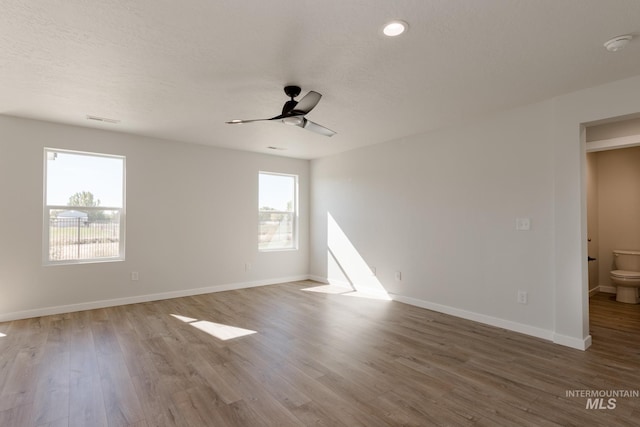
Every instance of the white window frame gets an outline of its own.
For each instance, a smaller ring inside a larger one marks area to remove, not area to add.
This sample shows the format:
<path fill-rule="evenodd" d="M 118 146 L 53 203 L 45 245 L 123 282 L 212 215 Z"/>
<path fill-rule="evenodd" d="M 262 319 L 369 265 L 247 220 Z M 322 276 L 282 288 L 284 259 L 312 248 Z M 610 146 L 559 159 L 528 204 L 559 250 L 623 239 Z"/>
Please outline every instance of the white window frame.
<path fill-rule="evenodd" d="M 259 171 L 258 176 L 258 248 L 259 252 L 295 251 L 297 251 L 299 247 L 299 234 L 298 230 L 299 218 L 299 208 L 298 204 L 299 192 L 299 175 L 293 174 L 275 172 L 265 171 Z M 261 221 L 260 217 L 261 213 L 266 212 L 261 210 L 260 201 L 260 187 L 259 182 L 260 175 L 267 175 L 291 177 L 294 181 L 293 208 L 293 212 L 285 211 L 268 211 L 275 213 L 292 213 L 292 245 L 289 247 L 261 248 L 260 243 Z"/>
<path fill-rule="evenodd" d="M 77 264 L 98 263 L 120 261 L 125 261 L 126 195 L 126 156 L 118 155 L 45 147 L 44 149 L 43 186 L 43 233 L 42 258 L 44 266 Z M 48 153 L 65 153 L 93 157 L 104 157 L 122 160 L 122 207 L 99 206 L 97 207 L 78 207 L 83 211 L 118 211 L 119 215 L 119 243 L 118 256 L 108 257 L 78 258 L 65 260 L 50 260 L 50 225 L 51 221 L 50 214 L 51 210 L 69 210 L 70 206 L 66 205 L 47 205 Z"/>

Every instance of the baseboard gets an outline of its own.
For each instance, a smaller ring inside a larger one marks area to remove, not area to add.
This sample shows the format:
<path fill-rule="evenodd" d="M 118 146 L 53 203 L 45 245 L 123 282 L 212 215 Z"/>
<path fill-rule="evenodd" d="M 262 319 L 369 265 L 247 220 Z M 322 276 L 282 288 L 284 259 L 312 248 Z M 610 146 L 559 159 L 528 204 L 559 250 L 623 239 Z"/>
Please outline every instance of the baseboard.
<path fill-rule="evenodd" d="M 329 280 L 326 278 L 319 276 L 314 275 L 310 275 L 309 274 L 308 279 L 311 280 L 321 283 L 329 284 Z"/>
<path fill-rule="evenodd" d="M 616 294 L 616 287 L 614 286 L 610 286 L 600 285 L 599 287 L 598 285 L 598 290 L 601 292 L 607 293 Z"/>
<path fill-rule="evenodd" d="M 589 335 L 582 339 L 572 337 L 554 333 L 552 341 L 557 344 L 580 350 L 585 350 L 592 345 L 592 337 Z"/>
<path fill-rule="evenodd" d="M 589 297 L 591 297 L 596 294 L 600 292 L 607 293 L 616 294 L 616 288 L 615 286 L 605 285 L 599 285 L 594 288 L 589 290 Z"/>
<path fill-rule="evenodd" d="M 334 285 L 338 286 L 347 287 L 353 288 L 352 284 L 348 281 L 332 279 L 329 279 L 318 276 L 313 275 L 309 275 L 309 280 L 311 280 L 326 284 Z"/>
<path fill-rule="evenodd" d="M 218 292 L 256 287 L 311 279 L 309 275 L 294 276 L 277 278 L 248 282 L 242 282 L 212 286 L 207 287 L 183 290 L 151 294 L 82 303 L 42 308 L 8 313 L 0 313 L 0 322 L 67 313 L 102 308 L 161 300 Z"/>
<path fill-rule="evenodd" d="M 554 333 L 553 331 L 535 327 L 528 325 L 503 319 L 464 310 L 413 298 L 394 294 L 390 294 L 392 299 L 401 302 L 427 309 L 497 327 L 550 341 L 557 344 L 584 351 L 591 345 L 591 336 L 581 339 Z"/>
<path fill-rule="evenodd" d="M 442 313 L 489 325 L 540 338 L 553 342 L 554 335 L 553 331 L 535 327 L 528 325 L 503 319 L 485 315 L 444 305 L 396 294 L 390 294 L 391 298 L 396 301 Z"/>
<path fill-rule="evenodd" d="M 191 289 L 113 299 L 50 307 L 0 314 L 0 322 L 95 309 L 175 298 L 240 289 L 271 285 L 282 283 L 309 280 L 316 281 L 320 283 L 343 284 L 350 286 L 348 282 L 335 282 L 319 276 L 311 275 L 300 275 L 247 282 L 241 282 Z M 396 294 L 389 294 L 390 298 L 396 301 L 438 312 L 517 332 L 551 341 L 555 343 L 577 349 L 584 350 L 591 345 L 591 336 L 582 339 L 556 334 L 551 331 L 524 324 L 464 310 L 423 300 Z M 606 292 L 611 288 L 615 294 L 615 287 L 604 287 L 600 286 L 599 291 Z"/>
<path fill-rule="evenodd" d="M 499 318 L 457 308 L 397 294 L 390 293 L 389 296 L 392 300 L 438 312 L 508 330 L 543 339 L 554 343 L 560 345 L 584 351 L 591 346 L 592 339 L 590 335 L 582 339 L 559 334 L 557 334 L 553 331 Z M 310 275 L 308 279 L 323 283 L 338 284 L 320 276 Z M 603 292 L 608 292 L 611 288 L 615 294 L 615 287 L 606 287 L 600 286 L 596 288 Z"/>

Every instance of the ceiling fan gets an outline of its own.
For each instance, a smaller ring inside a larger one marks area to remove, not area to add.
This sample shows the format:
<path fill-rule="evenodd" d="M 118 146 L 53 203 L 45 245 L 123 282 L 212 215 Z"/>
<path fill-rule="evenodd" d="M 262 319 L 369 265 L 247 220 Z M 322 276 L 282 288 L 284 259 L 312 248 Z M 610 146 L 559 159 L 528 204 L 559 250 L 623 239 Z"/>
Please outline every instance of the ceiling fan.
<path fill-rule="evenodd" d="M 298 101 L 293 100 L 302 92 L 300 86 L 286 86 L 284 89 L 286 95 L 292 99 L 285 102 L 280 115 L 270 118 L 262 119 L 240 120 L 233 120 L 225 122 L 228 124 L 240 124 L 261 121 L 280 121 L 286 124 L 300 127 L 322 135 L 332 137 L 336 132 L 309 120 L 305 117 L 318 103 L 322 96 L 319 92 L 311 91 Z"/>

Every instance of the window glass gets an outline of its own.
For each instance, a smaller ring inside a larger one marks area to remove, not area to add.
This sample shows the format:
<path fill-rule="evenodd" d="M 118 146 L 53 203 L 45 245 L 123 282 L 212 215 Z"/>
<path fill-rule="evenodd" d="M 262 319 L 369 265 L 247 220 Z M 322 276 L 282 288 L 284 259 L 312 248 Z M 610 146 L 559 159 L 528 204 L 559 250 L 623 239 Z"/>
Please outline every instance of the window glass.
<path fill-rule="evenodd" d="M 125 157 L 119 156 L 76 152 L 54 149 L 45 149 L 45 174 L 44 235 L 43 256 L 45 264 L 92 262 L 124 259 L 124 221 Z"/>
<path fill-rule="evenodd" d="M 297 176 L 264 172 L 259 172 L 259 179 L 259 245 L 259 250 L 272 250 L 297 249 Z"/>

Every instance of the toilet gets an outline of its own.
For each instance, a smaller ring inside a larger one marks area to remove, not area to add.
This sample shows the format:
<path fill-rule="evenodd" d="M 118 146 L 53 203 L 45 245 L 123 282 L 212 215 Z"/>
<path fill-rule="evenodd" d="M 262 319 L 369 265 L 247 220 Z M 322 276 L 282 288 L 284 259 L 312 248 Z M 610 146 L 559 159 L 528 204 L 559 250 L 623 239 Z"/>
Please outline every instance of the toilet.
<path fill-rule="evenodd" d="M 630 250 L 613 250 L 614 262 L 616 270 L 610 271 L 610 277 L 612 282 L 616 287 L 616 301 L 626 303 L 636 304 L 640 302 L 639 294 L 640 282 L 640 251 Z"/>

